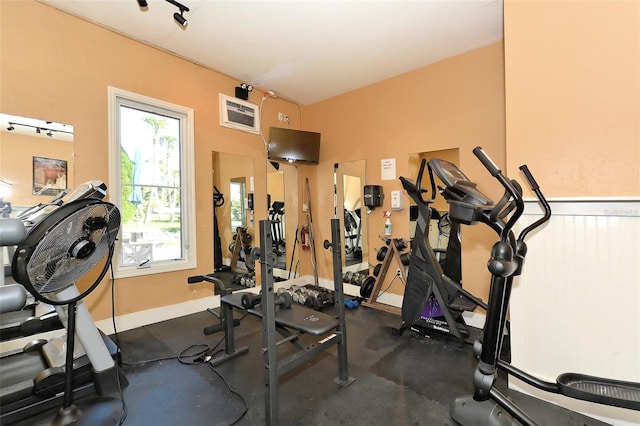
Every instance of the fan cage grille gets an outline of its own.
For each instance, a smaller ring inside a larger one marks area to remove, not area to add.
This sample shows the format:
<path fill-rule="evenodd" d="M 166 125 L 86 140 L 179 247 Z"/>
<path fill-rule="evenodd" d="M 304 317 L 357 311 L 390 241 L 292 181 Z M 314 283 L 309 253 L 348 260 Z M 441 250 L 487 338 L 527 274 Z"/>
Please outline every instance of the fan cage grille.
<path fill-rule="evenodd" d="M 26 266 L 26 272 L 30 282 L 36 291 L 43 294 L 62 289 L 72 284 L 92 270 L 104 257 L 115 240 L 120 226 L 120 213 L 114 205 L 108 203 L 100 202 L 79 209 L 59 221 L 45 232 L 31 254 Z M 95 249 L 85 258 L 74 257 L 71 253 L 71 249 L 80 239 L 84 239 L 83 243 L 90 242 L 95 245 Z M 105 226 L 98 229 L 87 229 L 87 221 L 92 218 L 104 218 Z"/>

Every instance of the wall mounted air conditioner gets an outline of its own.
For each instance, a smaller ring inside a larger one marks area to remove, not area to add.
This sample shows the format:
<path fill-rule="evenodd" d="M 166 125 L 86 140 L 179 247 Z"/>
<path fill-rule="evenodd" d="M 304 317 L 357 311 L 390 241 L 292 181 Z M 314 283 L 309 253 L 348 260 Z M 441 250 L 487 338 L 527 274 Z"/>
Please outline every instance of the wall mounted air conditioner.
<path fill-rule="evenodd" d="M 260 120 L 259 107 L 249 102 L 219 93 L 220 105 L 220 124 L 221 126 L 244 131 L 256 134 L 260 134 Z"/>

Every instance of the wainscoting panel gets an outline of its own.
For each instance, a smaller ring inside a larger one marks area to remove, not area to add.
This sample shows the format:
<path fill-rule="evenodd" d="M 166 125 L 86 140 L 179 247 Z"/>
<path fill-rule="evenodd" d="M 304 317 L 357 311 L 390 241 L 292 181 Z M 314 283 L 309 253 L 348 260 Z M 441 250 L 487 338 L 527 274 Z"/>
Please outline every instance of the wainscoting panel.
<path fill-rule="evenodd" d="M 510 310 L 512 349 L 512 364 L 545 380 L 555 381 L 556 376 L 564 372 L 576 372 L 630 381 L 640 381 L 640 200 L 560 200 L 551 202 L 552 217 L 549 223 L 527 239 L 529 249 L 523 273 L 515 282 Z M 530 387 L 514 380 L 512 384 L 520 389 L 569 408 L 615 424 L 640 424 L 640 413 L 629 410 L 616 409 L 533 391 Z M 540 217 L 541 211 L 536 202 L 527 202 L 523 223 L 531 223 Z"/>

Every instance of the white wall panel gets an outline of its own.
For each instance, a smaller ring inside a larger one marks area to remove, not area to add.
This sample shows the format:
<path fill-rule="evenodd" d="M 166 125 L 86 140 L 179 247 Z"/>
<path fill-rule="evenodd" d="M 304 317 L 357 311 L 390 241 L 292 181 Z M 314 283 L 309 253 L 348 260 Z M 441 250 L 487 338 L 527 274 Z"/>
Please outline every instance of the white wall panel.
<path fill-rule="evenodd" d="M 621 201 L 603 200 L 572 200 L 551 202 L 552 218 L 546 226 L 530 236 L 527 241 L 529 249 L 523 274 L 515 282 L 511 304 L 512 364 L 545 380 L 555 381 L 556 376 L 564 372 L 576 372 L 631 381 L 640 381 L 640 200 Z M 555 401 L 561 405 L 616 424 L 640 424 L 640 413 L 629 410 L 614 409 L 584 402 L 576 403 L 564 397 L 556 397 Z M 536 203 L 527 202 L 523 223 L 531 223 L 540 217 L 541 212 Z M 554 395 L 535 393 L 545 399 L 553 399 Z M 521 383 L 520 390 L 529 391 L 530 387 Z"/>

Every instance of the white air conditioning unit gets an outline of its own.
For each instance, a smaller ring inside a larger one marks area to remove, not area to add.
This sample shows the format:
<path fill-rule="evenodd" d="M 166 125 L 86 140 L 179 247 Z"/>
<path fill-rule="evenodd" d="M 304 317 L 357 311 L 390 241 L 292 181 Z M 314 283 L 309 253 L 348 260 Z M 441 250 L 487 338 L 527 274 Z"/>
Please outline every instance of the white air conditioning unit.
<path fill-rule="evenodd" d="M 259 107 L 249 102 L 219 93 L 220 105 L 220 124 L 221 126 L 244 131 L 256 134 L 260 134 L 260 120 Z"/>

